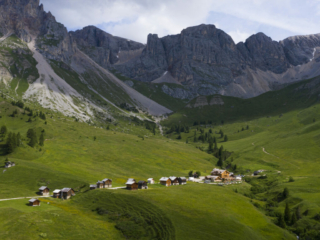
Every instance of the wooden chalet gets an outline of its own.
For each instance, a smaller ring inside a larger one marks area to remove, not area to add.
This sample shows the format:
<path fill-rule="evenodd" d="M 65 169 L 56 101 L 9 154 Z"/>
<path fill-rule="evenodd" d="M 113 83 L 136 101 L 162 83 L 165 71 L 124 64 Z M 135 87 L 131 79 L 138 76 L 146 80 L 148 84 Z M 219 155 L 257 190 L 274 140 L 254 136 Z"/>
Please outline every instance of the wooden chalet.
<path fill-rule="evenodd" d="M 93 190 L 97 188 L 97 185 L 93 184 L 95 185 L 90 185 L 90 190 Z"/>
<path fill-rule="evenodd" d="M 171 181 L 171 185 L 179 185 L 179 181 L 177 177 L 173 176 L 169 177 L 169 178 Z"/>
<path fill-rule="evenodd" d="M 180 177 L 179 176 L 178 181 L 180 185 L 185 185 L 187 183 L 187 179 L 184 177 Z"/>
<path fill-rule="evenodd" d="M 37 199 L 30 199 L 29 202 L 29 206 L 40 206 L 40 201 Z"/>
<path fill-rule="evenodd" d="M 98 181 L 96 185 L 96 188 L 104 188 L 104 182 L 102 181 Z"/>
<path fill-rule="evenodd" d="M 138 188 L 141 189 L 148 189 L 147 182 L 145 181 L 139 181 L 138 184 Z"/>
<path fill-rule="evenodd" d="M 129 178 L 127 182 L 126 183 L 126 189 L 129 190 L 138 190 L 138 183 L 136 183 L 135 179 Z"/>
<path fill-rule="evenodd" d="M 170 186 L 171 185 L 171 181 L 170 178 L 164 177 L 163 176 L 160 180 L 160 184 L 166 186 Z"/>
<path fill-rule="evenodd" d="M 230 176 L 230 172 L 226 171 L 228 170 L 217 169 L 213 169 L 213 171 L 211 173 L 212 176 L 216 176 L 220 178 L 220 180 L 234 180 L 234 177 Z"/>
<path fill-rule="evenodd" d="M 73 189 L 71 188 L 63 188 L 61 191 L 61 198 L 65 199 L 69 199 L 70 197 L 75 195 L 75 193 Z"/>
<path fill-rule="evenodd" d="M 153 178 L 148 178 L 148 184 L 154 184 L 155 182 Z"/>
<path fill-rule="evenodd" d="M 102 181 L 104 184 L 104 188 L 111 188 L 112 186 L 112 179 L 105 178 L 107 179 L 103 179 Z"/>
<path fill-rule="evenodd" d="M 56 198 L 60 198 L 61 192 L 61 190 L 59 189 L 57 189 L 53 191 L 53 197 Z"/>
<path fill-rule="evenodd" d="M 50 192 L 50 190 L 47 186 L 43 186 L 39 188 L 39 191 L 40 195 L 45 196 L 49 196 Z"/>

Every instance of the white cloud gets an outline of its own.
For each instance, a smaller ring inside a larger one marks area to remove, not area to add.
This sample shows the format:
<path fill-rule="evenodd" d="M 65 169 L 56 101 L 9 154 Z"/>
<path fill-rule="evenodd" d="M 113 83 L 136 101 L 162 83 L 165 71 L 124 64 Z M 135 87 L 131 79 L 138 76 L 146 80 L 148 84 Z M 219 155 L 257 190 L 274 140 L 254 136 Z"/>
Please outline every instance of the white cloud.
<path fill-rule="evenodd" d="M 308 34 L 320 32 L 318 23 L 320 19 L 320 0 L 308 0 L 304 1 L 298 0 L 222 0 L 139 0 L 67 0 L 41 0 L 46 11 L 50 11 L 56 16 L 57 20 L 65 25 L 70 29 L 79 29 L 89 25 L 94 25 L 98 26 L 112 34 L 146 43 L 147 33 L 156 33 L 161 37 L 170 34 L 178 34 L 186 27 L 198 25 L 202 23 L 211 23 L 212 14 L 223 14 L 224 18 L 220 19 L 216 18 L 214 22 L 223 28 L 234 38 L 235 42 L 242 41 L 248 36 L 257 31 L 268 31 L 272 38 L 279 40 L 283 37 L 282 31 L 289 34 Z M 232 22 L 227 19 L 241 19 L 244 26 L 237 26 L 237 22 Z"/>

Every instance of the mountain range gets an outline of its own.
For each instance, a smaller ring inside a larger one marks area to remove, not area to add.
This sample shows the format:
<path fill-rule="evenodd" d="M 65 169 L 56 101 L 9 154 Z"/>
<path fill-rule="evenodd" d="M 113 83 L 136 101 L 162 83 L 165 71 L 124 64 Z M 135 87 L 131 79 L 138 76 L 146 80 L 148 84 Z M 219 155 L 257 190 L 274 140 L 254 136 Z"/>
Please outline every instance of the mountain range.
<path fill-rule="evenodd" d="M 23 83 L 28 86 L 20 91 L 20 95 L 26 100 L 38 102 L 45 107 L 57 110 L 87 121 L 90 117 L 96 114 L 110 119 L 112 111 L 124 111 L 118 107 L 122 103 L 126 103 L 153 115 L 167 114 L 171 112 L 169 105 L 165 107 L 157 103 L 157 99 L 151 99 L 135 90 L 134 81 L 155 85 L 164 94 L 171 97 L 188 101 L 200 95 L 212 95 L 216 94 L 246 98 L 250 98 L 295 82 L 320 75 L 320 34 L 290 37 L 279 42 L 274 41 L 263 33 L 258 33 L 249 37 L 246 41 L 236 44 L 228 34 L 212 25 L 199 25 L 182 30 L 180 34 L 167 36 L 160 38 L 155 34 L 148 34 L 147 45 L 123 38 L 114 36 L 94 26 L 89 26 L 79 30 L 70 32 L 49 12 L 45 12 L 43 5 L 39 5 L 39 0 L 0 0 L 1 60 L 2 64 L 0 74 L 4 86 L 9 86 L 16 79 L 13 89 L 17 95 Z M 126 81 L 119 80 L 119 76 L 124 77 Z"/>

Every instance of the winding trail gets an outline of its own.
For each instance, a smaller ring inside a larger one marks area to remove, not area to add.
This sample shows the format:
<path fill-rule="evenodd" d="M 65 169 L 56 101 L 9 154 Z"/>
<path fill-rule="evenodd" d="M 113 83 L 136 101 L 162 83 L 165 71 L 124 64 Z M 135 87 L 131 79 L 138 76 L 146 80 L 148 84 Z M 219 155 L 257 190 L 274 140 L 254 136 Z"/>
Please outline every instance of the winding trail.
<path fill-rule="evenodd" d="M 12 198 L 4 199 L 0 199 L 0 201 L 5 201 L 14 200 L 25 199 L 40 198 L 47 198 L 51 196 L 35 196 L 33 197 L 24 197 Z"/>
<path fill-rule="evenodd" d="M 264 147 L 262 147 L 262 151 L 267 154 L 274 157 L 286 162 L 289 163 L 299 169 L 301 168 L 293 164 L 289 161 L 284 159 L 279 158 L 279 157 L 274 155 L 267 152 Z"/>

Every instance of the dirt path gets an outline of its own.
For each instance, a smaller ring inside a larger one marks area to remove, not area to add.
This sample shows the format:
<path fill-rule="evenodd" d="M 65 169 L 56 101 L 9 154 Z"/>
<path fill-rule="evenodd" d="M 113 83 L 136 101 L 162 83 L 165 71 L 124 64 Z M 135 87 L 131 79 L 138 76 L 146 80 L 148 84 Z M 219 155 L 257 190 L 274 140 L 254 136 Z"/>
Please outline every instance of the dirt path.
<path fill-rule="evenodd" d="M 284 159 L 279 158 L 279 157 L 274 155 L 267 152 L 264 147 L 262 147 L 262 151 L 267 154 L 274 157 L 286 162 L 289 163 L 299 169 L 301 168 L 293 164 L 289 161 Z"/>
<path fill-rule="evenodd" d="M 25 199 L 40 198 L 46 198 L 51 196 L 35 196 L 33 197 L 24 197 L 12 198 L 4 199 L 0 199 L 0 201 L 5 201 L 14 200 Z"/>

